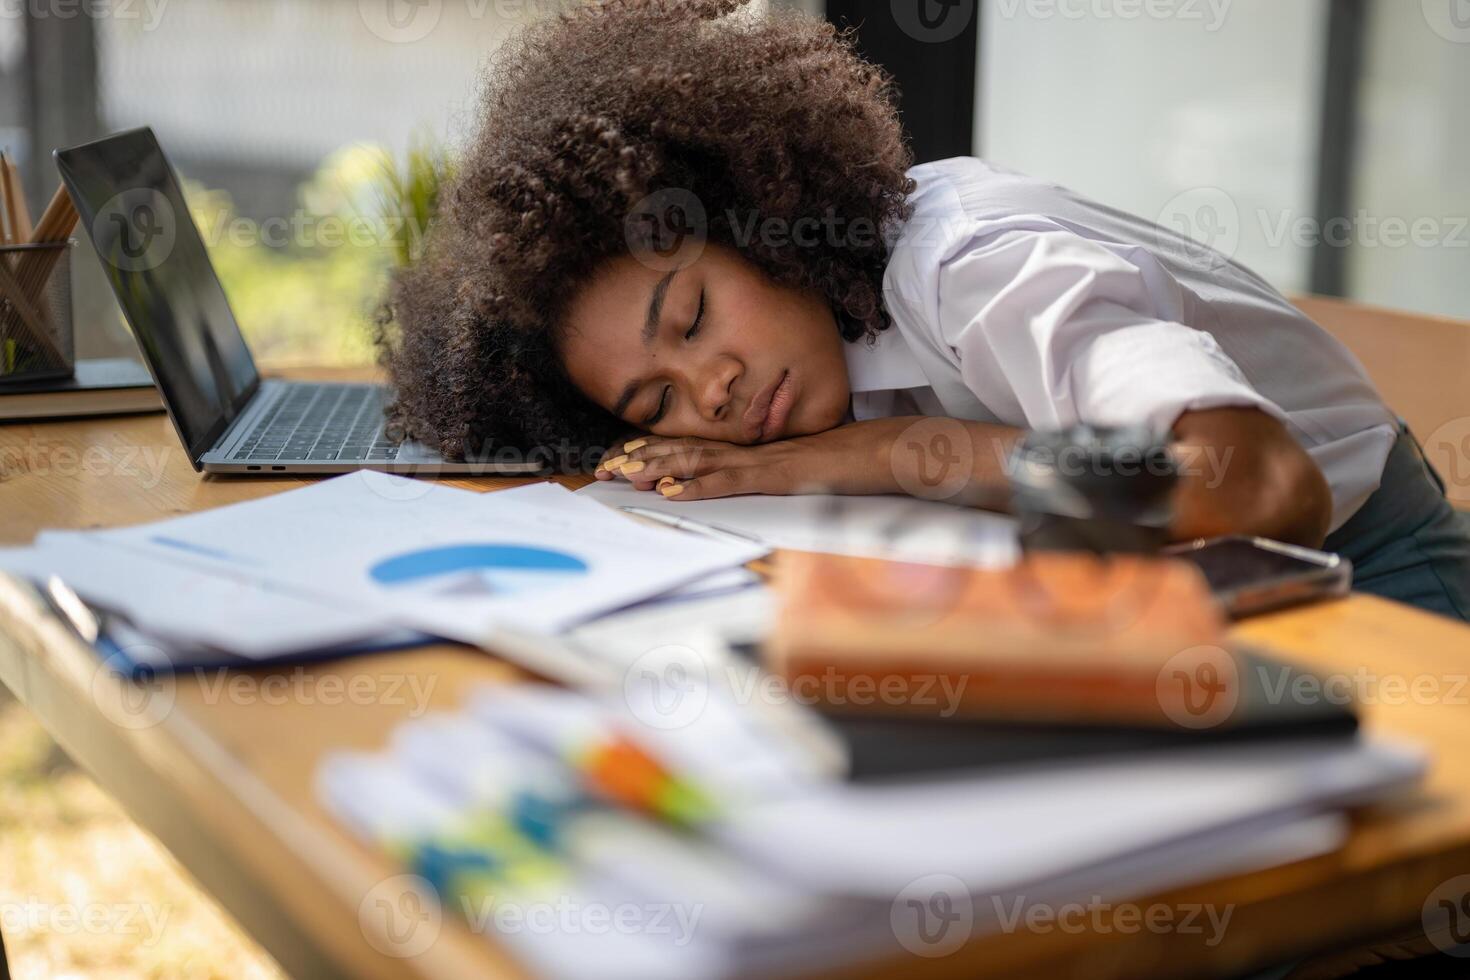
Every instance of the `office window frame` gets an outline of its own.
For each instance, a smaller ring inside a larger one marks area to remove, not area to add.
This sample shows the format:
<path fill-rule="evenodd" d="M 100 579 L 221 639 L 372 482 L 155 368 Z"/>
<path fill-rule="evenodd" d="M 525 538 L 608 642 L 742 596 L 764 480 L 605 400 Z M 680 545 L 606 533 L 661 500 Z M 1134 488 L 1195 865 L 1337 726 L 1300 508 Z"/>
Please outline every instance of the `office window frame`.
<path fill-rule="evenodd" d="M 919 51 L 936 55 L 917 65 L 907 58 L 890 66 L 872 52 L 905 51 L 917 45 L 880 6 L 869 3 L 858 28 L 862 50 L 894 73 L 902 89 L 905 124 L 913 137 L 918 162 L 943 156 L 984 153 L 975 107 L 976 82 L 984 67 L 980 59 L 979 29 L 985 0 L 973 0 L 973 22 L 962 37 L 952 42 L 963 55 L 940 56 L 932 51 L 944 45 L 918 45 Z M 1353 205 L 1366 36 L 1367 0 L 1327 0 L 1329 6 L 1321 42 L 1325 55 L 1318 106 L 1318 142 L 1314 164 L 1314 219 L 1319 229 L 1335 219 L 1347 220 Z M 1345 298 L 1350 292 L 1346 251 L 1319 236 L 1309 255 L 1308 284 L 1314 293 Z M 953 127 L 951 136 L 935 130 L 947 123 L 933 113 L 916 116 L 910 112 L 912 105 L 936 105 L 953 96 L 964 108 L 964 123 Z M 840 26 L 852 22 L 862 0 L 826 0 L 827 17 Z M 954 76 L 945 79 L 944 72 L 967 64 L 966 86 L 956 86 Z"/>

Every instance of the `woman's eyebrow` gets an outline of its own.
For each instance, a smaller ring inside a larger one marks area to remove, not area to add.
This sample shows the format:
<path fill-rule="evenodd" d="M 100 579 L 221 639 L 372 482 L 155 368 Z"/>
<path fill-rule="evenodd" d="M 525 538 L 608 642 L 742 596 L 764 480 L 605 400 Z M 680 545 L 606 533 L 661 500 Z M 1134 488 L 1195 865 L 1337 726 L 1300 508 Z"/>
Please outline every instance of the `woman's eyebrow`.
<path fill-rule="evenodd" d="M 645 322 L 642 332 L 642 339 L 645 346 L 651 345 L 657 334 L 663 307 L 670 284 L 680 270 L 676 269 L 671 271 L 660 280 L 653 289 Z M 618 400 L 613 411 L 614 415 L 621 418 L 641 387 L 641 382 L 637 380 L 631 382 L 625 387 Z"/>
<path fill-rule="evenodd" d="M 671 281 L 680 270 L 676 269 L 671 271 L 658 282 L 653 289 L 642 335 L 645 346 L 651 344 L 656 336 L 661 317 L 662 310 Z"/>

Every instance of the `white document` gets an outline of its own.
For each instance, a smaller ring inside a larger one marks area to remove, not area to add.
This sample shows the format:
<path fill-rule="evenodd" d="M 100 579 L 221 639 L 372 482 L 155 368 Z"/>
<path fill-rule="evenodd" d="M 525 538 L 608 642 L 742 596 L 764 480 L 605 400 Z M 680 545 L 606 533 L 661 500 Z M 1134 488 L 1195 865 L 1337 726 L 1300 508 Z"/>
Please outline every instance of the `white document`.
<path fill-rule="evenodd" d="M 1254 747 L 1222 747 L 1139 757 L 1031 767 L 965 779 L 829 787 L 804 798 L 765 801 L 732 812 L 720 836 L 728 845 L 823 892 L 892 898 L 920 874 L 939 870 L 961 881 L 973 893 L 1008 893 L 1063 879 L 1083 869 L 1143 861 L 1163 847 L 1197 848 L 1201 838 L 1252 825 L 1269 826 L 1370 800 L 1407 787 L 1422 777 L 1426 762 L 1421 752 L 1403 746 L 1347 741 L 1325 745 L 1272 743 Z"/>
<path fill-rule="evenodd" d="M 190 564 L 332 604 L 354 604 L 365 616 L 476 644 L 485 644 L 501 629 L 545 635 L 740 565 L 766 552 L 763 547 L 713 540 L 633 522 L 549 482 L 484 494 L 391 475 L 361 471 L 270 497 L 147 525 L 93 533 L 96 538 L 153 559 Z"/>
<path fill-rule="evenodd" d="M 652 491 L 639 491 L 624 480 L 598 481 L 577 492 L 614 509 L 628 506 L 645 508 L 713 524 L 759 537 L 769 548 L 821 552 L 932 563 L 997 567 L 1013 564 L 1019 554 L 1015 521 L 1008 517 L 971 508 L 901 496 L 845 496 L 823 495 L 776 496 L 753 495 L 688 502 L 666 499 Z"/>
<path fill-rule="evenodd" d="M 392 634 L 396 627 L 391 617 L 367 615 L 359 604 L 307 599 L 227 568 L 208 569 L 119 547 L 85 532 L 43 532 L 31 547 L 0 550 L 0 568 L 42 585 L 55 574 L 90 604 L 121 616 L 151 636 L 155 642 L 128 641 L 123 653 L 133 662 L 161 668 L 219 659 L 198 648 L 204 647 L 251 659 L 341 646 Z"/>

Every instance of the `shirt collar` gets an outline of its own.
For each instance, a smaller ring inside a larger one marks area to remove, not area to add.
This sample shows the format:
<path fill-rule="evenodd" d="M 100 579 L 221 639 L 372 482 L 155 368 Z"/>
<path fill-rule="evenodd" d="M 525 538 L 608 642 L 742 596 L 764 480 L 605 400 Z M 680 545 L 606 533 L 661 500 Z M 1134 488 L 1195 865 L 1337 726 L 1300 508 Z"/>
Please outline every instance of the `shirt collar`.
<path fill-rule="evenodd" d="M 897 390 L 930 386 L 929 380 L 924 374 L 897 325 L 892 323 L 887 329 L 879 333 L 873 342 L 861 340 L 845 343 L 845 352 L 850 390 L 855 393 L 886 390 Z"/>

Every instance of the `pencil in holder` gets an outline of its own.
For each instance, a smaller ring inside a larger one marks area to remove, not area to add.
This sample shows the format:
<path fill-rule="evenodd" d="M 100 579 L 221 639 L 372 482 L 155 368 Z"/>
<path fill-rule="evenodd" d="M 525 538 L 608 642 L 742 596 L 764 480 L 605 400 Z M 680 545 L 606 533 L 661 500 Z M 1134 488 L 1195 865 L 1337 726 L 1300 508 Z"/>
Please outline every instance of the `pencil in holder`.
<path fill-rule="evenodd" d="M 9 384 L 70 377 L 73 373 L 75 358 L 70 271 L 70 255 L 73 242 L 67 241 L 0 246 L 0 389 Z"/>

